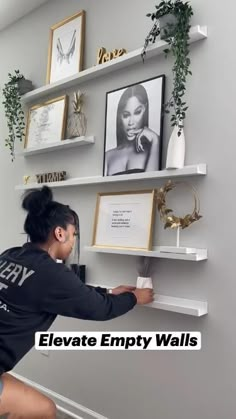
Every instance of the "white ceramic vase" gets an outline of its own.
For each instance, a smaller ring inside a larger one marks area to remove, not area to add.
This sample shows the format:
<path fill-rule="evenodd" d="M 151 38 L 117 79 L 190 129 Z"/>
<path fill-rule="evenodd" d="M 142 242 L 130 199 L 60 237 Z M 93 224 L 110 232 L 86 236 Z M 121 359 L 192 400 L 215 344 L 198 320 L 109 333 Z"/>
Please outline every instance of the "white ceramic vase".
<path fill-rule="evenodd" d="M 178 126 L 175 126 L 172 132 L 169 142 L 167 151 L 166 168 L 167 169 L 173 169 L 182 168 L 184 167 L 185 155 L 185 140 L 184 131 L 182 128 L 180 136 L 178 136 Z"/>
<path fill-rule="evenodd" d="M 150 277 L 137 277 L 137 281 L 136 286 L 138 288 L 148 288 L 152 289 L 153 287 L 152 278 Z"/>

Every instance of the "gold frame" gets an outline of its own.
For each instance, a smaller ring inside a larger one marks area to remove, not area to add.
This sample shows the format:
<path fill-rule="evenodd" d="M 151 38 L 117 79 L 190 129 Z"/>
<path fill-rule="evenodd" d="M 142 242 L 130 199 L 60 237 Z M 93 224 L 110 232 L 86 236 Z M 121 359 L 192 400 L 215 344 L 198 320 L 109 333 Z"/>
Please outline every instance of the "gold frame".
<path fill-rule="evenodd" d="M 67 95 L 63 95 L 63 96 L 58 97 L 47 101 L 40 104 L 35 105 L 28 109 L 27 119 L 25 135 L 24 148 L 27 148 L 28 144 L 28 137 L 30 121 L 30 115 L 32 111 L 41 107 L 49 105 L 49 104 L 57 102 L 61 100 L 64 100 L 63 122 L 62 127 L 61 134 L 61 138 L 58 140 L 61 141 L 65 138 L 66 124 L 67 117 L 68 103 L 68 97 Z"/>
<path fill-rule="evenodd" d="M 129 191 L 118 192 L 104 193 L 98 193 L 97 196 L 94 221 L 93 231 L 92 246 L 93 246 L 97 248 L 110 248 L 118 249 L 141 250 L 147 250 L 147 251 L 152 249 L 153 233 L 154 224 L 155 218 L 155 196 L 156 192 L 154 188 L 149 190 Z M 147 248 L 145 247 L 140 248 L 118 246 L 103 245 L 99 245 L 95 244 L 96 242 L 97 225 L 98 223 L 99 209 L 101 197 L 104 196 L 123 195 L 144 194 L 147 193 L 151 194 L 152 198 L 152 204 L 150 221 L 149 226 L 149 235 L 148 244 Z"/>
<path fill-rule="evenodd" d="M 78 68 L 78 72 L 82 70 L 83 66 L 84 54 L 84 50 L 85 28 L 85 20 L 86 14 L 84 10 L 81 10 L 81 11 L 68 17 L 54 25 L 50 28 L 49 42 L 48 51 L 47 73 L 46 78 L 46 84 L 50 84 L 52 57 L 52 56 L 53 34 L 54 30 L 81 16 L 81 35 L 80 50 Z"/>

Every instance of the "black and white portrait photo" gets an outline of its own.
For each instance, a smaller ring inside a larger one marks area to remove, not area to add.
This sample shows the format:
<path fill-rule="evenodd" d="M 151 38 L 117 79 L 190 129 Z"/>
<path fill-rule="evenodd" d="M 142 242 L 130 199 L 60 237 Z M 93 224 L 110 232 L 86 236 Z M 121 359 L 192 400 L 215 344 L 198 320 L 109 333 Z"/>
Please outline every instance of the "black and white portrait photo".
<path fill-rule="evenodd" d="M 164 88 L 165 77 L 163 75 L 147 80 L 106 93 L 106 110 L 105 133 L 103 176 L 109 176 L 142 172 L 161 170 L 162 133 L 162 126 L 163 114 L 162 110 L 164 98 Z"/>

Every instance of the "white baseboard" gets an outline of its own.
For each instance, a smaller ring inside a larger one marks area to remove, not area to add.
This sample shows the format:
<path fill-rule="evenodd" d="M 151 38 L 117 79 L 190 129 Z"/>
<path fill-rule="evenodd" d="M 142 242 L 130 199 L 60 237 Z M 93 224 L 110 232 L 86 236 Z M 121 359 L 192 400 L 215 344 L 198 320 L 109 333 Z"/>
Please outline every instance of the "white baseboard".
<path fill-rule="evenodd" d="M 30 386 L 34 388 L 42 393 L 46 396 L 53 400 L 57 407 L 58 411 L 62 412 L 75 419 L 108 419 L 108 418 L 85 407 L 61 395 L 26 378 L 22 376 L 11 371 L 10 374 L 21 381 Z"/>

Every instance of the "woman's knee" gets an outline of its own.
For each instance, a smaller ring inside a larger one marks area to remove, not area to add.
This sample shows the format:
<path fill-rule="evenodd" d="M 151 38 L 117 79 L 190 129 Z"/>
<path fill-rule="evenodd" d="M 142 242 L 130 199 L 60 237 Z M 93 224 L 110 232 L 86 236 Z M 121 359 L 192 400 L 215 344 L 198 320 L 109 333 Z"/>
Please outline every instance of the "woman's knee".
<path fill-rule="evenodd" d="M 57 408 L 56 407 L 55 403 L 51 400 L 47 398 L 45 398 L 45 400 L 42 406 L 41 405 L 40 413 L 42 416 L 42 418 L 49 419 L 56 419 Z"/>
<path fill-rule="evenodd" d="M 17 417 L 17 415 L 21 414 L 21 417 L 25 418 L 36 419 L 56 419 L 56 406 L 54 402 L 50 399 L 36 390 L 26 385 L 14 377 L 8 374 L 4 374 L 2 377 L 3 383 L 3 391 L 1 395 L 0 404 L 0 418 L 2 413 L 9 412 L 12 414 L 8 417 Z"/>

